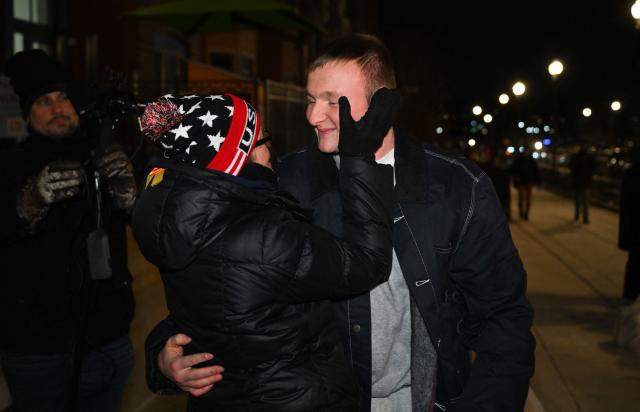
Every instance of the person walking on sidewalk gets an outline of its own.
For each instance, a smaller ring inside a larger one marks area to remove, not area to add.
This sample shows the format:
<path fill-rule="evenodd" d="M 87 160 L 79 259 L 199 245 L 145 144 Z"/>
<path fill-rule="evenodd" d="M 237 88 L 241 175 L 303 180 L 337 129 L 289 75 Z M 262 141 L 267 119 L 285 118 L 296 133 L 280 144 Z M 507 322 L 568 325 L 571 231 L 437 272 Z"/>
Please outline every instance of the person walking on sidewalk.
<path fill-rule="evenodd" d="M 624 174 L 621 187 L 620 198 L 619 239 L 619 247 L 629 252 L 629 256 L 626 266 L 626 270 L 623 291 L 623 299 L 625 303 L 631 303 L 637 299 L 640 294 L 640 148 L 635 148 L 631 153 L 631 166 Z"/>
<path fill-rule="evenodd" d="M 516 157 L 512 165 L 511 174 L 513 178 L 514 185 L 518 192 L 518 206 L 520 219 L 528 220 L 531 206 L 532 189 L 534 185 L 540 185 L 540 177 L 538 165 L 531 155 L 529 148 L 525 146 L 524 150 L 520 155 Z"/>
<path fill-rule="evenodd" d="M 571 157 L 569 164 L 574 192 L 575 210 L 574 221 L 578 221 L 582 210 L 583 224 L 589 224 L 589 190 L 591 186 L 596 166 L 594 157 L 588 151 L 588 145 L 582 144 L 578 152 Z"/>

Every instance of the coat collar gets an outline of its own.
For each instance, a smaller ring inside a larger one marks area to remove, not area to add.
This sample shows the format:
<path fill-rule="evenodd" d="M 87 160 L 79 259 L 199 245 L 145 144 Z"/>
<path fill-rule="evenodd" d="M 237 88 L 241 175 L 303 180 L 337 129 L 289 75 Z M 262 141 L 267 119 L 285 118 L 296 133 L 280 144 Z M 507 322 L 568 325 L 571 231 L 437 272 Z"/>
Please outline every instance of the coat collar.
<path fill-rule="evenodd" d="M 395 194 L 396 200 L 400 202 L 413 201 L 425 201 L 427 197 L 426 190 L 426 172 L 423 147 L 420 143 L 401 130 L 395 128 L 395 165 L 396 181 Z M 339 176 L 338 169 L 332 156 L 319 151 L 316 145 L 308 147 L 311 176 L 310 177 L 312 198 L 317 198 L 328 192 L 337 191 L 339 187 Z"/>
<path fill-rule="evenodd" d="M 307 159 L 309 161 L 310 181 L 311 185 L 310 187 L 311 199 L 315 199 L 328 192 L 334 192 L 339 190 L 339 171 L 334 159 L 333 155 L 320 152 L 316 145 L 308 146 L 309 155 Z"/>
<path fill-rule="evenodd" d="M 246 183 L 247 179 L 243 179 L 214 170 L 206 170 L 166 158 L 154 158 L 149 163 L 149 167 L 158 167 L 172 170 L 192 177 L 198 179 L 201 183 L 218 192 L 230 200 L 234 199 L 252 203 L 263 206 L 270 206 L 282 209 L 286 209 L 300 220 L 309 221 L 312 215 L 310 210 L 304 209 L 289 193 L 265 186 L 247 185 Z"/>
<path fill-rule="evenodd" d="M 424 149 L 420 143 L 401 130 L 395 129 L 395 168 L 396 178 L 395 197 L 398 202 L 415 201 L 425 201 L 427 197 L 426 193 L 427 173 L 425 166 L 424 153 Z"/>

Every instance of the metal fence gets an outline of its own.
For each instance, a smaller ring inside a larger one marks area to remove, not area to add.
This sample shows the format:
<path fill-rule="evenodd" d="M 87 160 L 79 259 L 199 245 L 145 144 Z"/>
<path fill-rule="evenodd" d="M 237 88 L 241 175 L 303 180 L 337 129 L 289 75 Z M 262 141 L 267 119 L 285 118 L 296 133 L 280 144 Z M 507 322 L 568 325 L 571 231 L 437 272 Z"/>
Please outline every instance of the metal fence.
<path fill-rule="evenodd" d="M 307 101 L 305 88 L 297 86 L 268 80 L 265 83 L 265 125 L 274 137 L 274 144 L 278 153 L 284 153 L 296 149 L 308 144 L 314 140 L 314 135 L 313 130 L 306 120 L 305 114 Z"/>

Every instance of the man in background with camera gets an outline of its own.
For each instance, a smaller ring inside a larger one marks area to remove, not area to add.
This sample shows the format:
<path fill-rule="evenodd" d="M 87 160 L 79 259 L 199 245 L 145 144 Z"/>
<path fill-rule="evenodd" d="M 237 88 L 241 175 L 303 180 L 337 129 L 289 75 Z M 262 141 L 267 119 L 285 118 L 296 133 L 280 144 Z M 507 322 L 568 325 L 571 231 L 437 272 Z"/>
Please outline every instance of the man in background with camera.
<path fill-rule="evenodd" d="M 127 265 L 127 250 L 125 226 L 137 195 L 137 189 L 130 160 L 119 146 L 98 144 L 97 139 L 84 133 L 78 113 L 67 93 L 70 80 L 69 70 L 39 50 L 27 50 L 13 55 L 6 64 L 6 72 L 18 97 L 29 134 L 24 144 L 12 192 L 2 191 L 2 234 L 0 253 L 2 264 L 0 294 L 0 359 L 16 411 L 117 411 L 133 364 L 133 350 L 128 335 L 134 308 L 130 274 Z"/>

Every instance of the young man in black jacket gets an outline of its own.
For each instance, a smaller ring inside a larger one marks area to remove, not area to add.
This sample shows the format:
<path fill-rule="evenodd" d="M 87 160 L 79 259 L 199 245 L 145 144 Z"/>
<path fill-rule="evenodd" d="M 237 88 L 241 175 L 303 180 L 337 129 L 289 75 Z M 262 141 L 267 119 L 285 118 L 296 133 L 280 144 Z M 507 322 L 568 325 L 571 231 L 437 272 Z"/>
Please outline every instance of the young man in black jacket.
<path fill-rule="evenodd" d="M 79 115 L 66 93 L 70 76 L 67 69 L 40 50 L 29 50 L 15 54 L 7 63 L 6 71 L 17 94 L 29 134 L 22 147 L 20 166 L 13 187 L 3 195 L 1 212 L 3 233 L 0 246 L 0 258 L 3 263 L 2 286 L 0 290 L 0 319 L 2 331 L 0 342 L 0 359 L 15 411 L 69 411 L 74 410 L 117 411 L 133 362 L 133 350 L 128 335 L 134 307 L 127 257 L 125 225 L 137 194 L 132 165 L 126 155 L 116 147 L 93 154 L 94 143 L 81 129 Z M 92 272 L 88 256 L 99 248 L 92 247 L 90 236 L 105 243 L 93 243 L 108 254 L 93 254 L 108 260 L 110 264 Z M 103 185 L 102 190 L 95 187 L 96 181 Z M 102 232 L 96 231 L 99 219 Z"/>
<path fill-rule="evenodd" d="M 376 161 L 393 165 L 395 170 L 394 256 L 392 273 L 388 281 L 367 294 L 336 303 L 337 323 L 342 332 L 348 357 L 358 376 L 366 411 L 418 411 L 431 410 L 464 411 L 517 411 L 523 409 L 534 366 L 534 339 L 530 332 L 533 314 L 526 297 L 526 274 L 511 238 L 506 219 L 489 178 L 474 164 L 466 159 L 448 156 L 417 142 L 405 133 L 392 127 L 376 154 Z M 366 112 L 371 96 L 380 87 L 395 88 L 395 75 L 389 52 L 379 40 L 371 36 L 350 34 L 333 41 L 310 67 L 307 84 L 308 100 L 307 119 L 316 131 L 319 145 L 284 157 L 278 166 L 281 187 L 291 192 L 303 205 L 315 208 L 314 222 L 340 236 L 340 204 L 337 191 L 339 162 L 338 143 L 339 130 L 338 98 L 345 95 L 351 104 L 351 116 L 357 120 Z M 203 359 L 204 353 L 182 357 L 181 346 L 190 339 L 183 335 L 168 336 L 173 332 L 169 327 L 149 338 L 147 356 L 152 370 L 157 368 L 182 389 L 197 394 L 204 393 L 223 377 L 216 368 L 188 369 Z M 169 381 L 149 382 L 158 389 Z"/>

